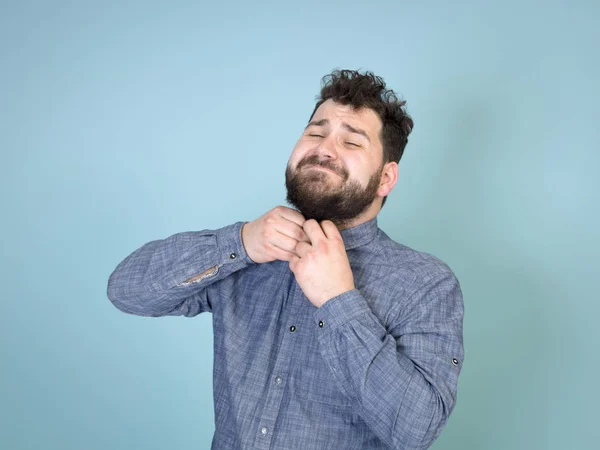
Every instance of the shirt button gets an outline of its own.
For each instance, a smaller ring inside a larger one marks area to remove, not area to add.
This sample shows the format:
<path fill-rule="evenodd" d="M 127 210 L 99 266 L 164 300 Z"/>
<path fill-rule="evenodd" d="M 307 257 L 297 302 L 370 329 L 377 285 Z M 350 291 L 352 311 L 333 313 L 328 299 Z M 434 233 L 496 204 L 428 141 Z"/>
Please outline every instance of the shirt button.
<path fill-rule="evenodd" d="M 324 324 L 324 323 L 323 321 L 319 321 L 318 325 L 319 325 L 320 328 L 323 328 Z"/>
<path fill-rule="evenodd" d="M 230 255 L 230 259 L 236 259 L 237 255 L 236 253 L 231 253 Z"/>
<path fill-rule="evenodd" d="M 296 328 L 293 324 L 290 328 L 290 332 L 292 332 L 292 333 L 296 331 Z"/>
<path fill-rule="evenodd" d="M 268 430 L 269 431 L 267 427 L 262 427 L 260 431 L 263 435 L 264 435 L 268 434 Z"/>
<path fill-rule="evenodd" d="M 275 383 L 279 385 L 281 384 L 283 380 L 282 377 L 278 376 L 275 379 Z"/>

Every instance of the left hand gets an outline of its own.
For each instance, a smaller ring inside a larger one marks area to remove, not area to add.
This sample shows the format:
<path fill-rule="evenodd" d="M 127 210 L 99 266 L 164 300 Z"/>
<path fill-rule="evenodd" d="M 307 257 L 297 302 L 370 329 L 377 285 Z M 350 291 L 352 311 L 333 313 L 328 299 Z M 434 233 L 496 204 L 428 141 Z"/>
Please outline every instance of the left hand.
<path fill-rule="evenodd" d="M 295 251 L 296 255 L 292 256 L 289 262 L 289 266 L 302 290 L 311 303 L 317 307 L 321 306 L 330 299 L 355 288 L 352 272 L 341 235 L 332 221 L 324 221 L 319 225 L 316 220 L 310 219 L 304 223 L 303 228 L 311 243 L 298 242 Z"/>

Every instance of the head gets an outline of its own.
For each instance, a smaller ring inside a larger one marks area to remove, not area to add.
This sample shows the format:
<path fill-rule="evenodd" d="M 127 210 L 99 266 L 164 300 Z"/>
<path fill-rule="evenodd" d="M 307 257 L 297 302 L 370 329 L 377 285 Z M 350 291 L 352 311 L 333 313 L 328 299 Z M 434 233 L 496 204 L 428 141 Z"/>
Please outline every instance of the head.
<path fill-rule="evenodd" d="M 287 198 L 289 203 L 298 208 L 305 217 L 320 220 L 330 219 L 340 228 L 357 224 L 376 216 L 398 179 L 398 165 L 414 123 L 404 108 L 405 102 L 398 99 L 394 92 L 387 89 L 384 80 L 369 72 L 363 74 L 357 71 L 340 70 L 323 77 L 321 92 L 307 125 L 291 154 L 286 171 Z"/>

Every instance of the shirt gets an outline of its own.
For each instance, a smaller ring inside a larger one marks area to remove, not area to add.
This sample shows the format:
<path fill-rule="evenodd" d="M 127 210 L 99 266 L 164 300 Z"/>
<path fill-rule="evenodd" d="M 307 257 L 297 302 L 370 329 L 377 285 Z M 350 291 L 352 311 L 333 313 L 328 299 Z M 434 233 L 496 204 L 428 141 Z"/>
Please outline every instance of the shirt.
<path fill-rule="evenodd" d="M 455 405 L 458 379 L 463 362 L 463 300 L 459 282 L 449 267 L 437 258 L 393 241 L 378 227 L 376 218 L 341 232 L 356 288 L 333 298 L 317 309 L 305 297 L 286 261 L 255 264 L 246 254 L 241 237 L 242 221 L 216 230 L 182 232 L 144 245 L 125 258 L 109 277 L 107 295 L 115 306 L 126 313 L 155 317 L 172 315 L 193 316 L 212 311 L 214 342 L 213 378 L 215 430 L 212 450 L 237 449 L 315 450 L 332 449 L 426 449 L 438 437 Z"/>

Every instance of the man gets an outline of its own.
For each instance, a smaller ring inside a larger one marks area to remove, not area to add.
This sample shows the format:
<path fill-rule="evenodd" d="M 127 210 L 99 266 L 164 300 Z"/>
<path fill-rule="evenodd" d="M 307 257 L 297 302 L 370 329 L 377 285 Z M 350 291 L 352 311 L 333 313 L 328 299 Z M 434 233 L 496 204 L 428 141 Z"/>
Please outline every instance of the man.
<path fill-rule="evenodd" d="M 185 232 L 145 244 L 122 261 L 109 278 L 108 297 L 120 311 L 143 316 L 194 315 L 208 311 L 213 312 L 214 338 L 214 400 L 216 429 L 212 449 L 425 449 L 437 438 L 455 405 L 457 382 L 463 361 L 462 327 L 463 301 L 459 283 L 450 268 L 439 259 L 392 241 L 377 225 L 377 215 L 398 179 L 398 164 L 414 124 L 393 92 L 387 89 L 383 80 L 370 73 L 342 70 L 325 77 L 320 96 L 309 122 L 292 152 L 286 171 L 287 200 L 295 209 L 279 206 L 254 221 L 237 223 L 215 230 Z"/>

